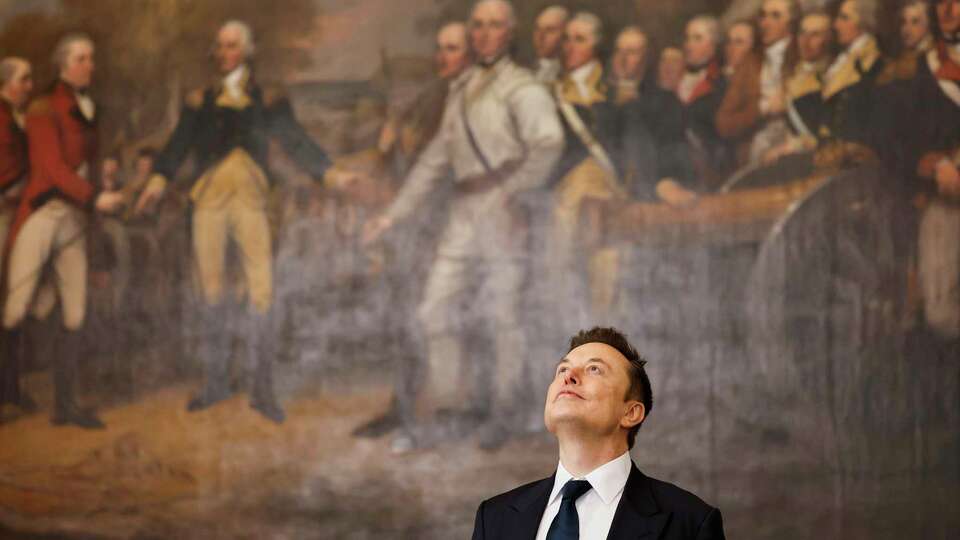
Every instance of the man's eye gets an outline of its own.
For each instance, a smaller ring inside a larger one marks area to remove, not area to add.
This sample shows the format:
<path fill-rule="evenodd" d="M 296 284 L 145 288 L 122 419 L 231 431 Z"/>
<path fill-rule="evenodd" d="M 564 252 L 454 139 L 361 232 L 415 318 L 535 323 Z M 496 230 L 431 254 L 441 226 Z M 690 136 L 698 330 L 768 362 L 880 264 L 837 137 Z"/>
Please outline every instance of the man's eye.
<path fill-rule="evenodd" d="M 600 373 L 601 371 L 600 367 L 595 365 L 594 366 L 590 366 L 589 371 L 592 373 Z"/>

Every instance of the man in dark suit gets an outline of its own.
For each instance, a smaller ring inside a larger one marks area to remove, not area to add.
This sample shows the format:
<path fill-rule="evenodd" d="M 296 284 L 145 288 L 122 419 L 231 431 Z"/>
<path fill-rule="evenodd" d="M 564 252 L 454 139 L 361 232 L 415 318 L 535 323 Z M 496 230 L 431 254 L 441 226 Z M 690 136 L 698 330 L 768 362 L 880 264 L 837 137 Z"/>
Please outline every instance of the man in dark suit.
<path fill-rule="evenodd" d="M 484 501 L 477 510 L 473 540 L 555 540 L 648 538 L 652 539 L 724 539 L 721 512 L 680 487 L 645 476 L 632 462 L 629 451 L 644 420 L 652 408 L 652 392 L 644 361 L 622 333 L 612 328 L 594 328 L 572 337 L 568 354 L 558 364 L 555 377 L 548 390 L 544 416 L 547 428 L 559 438 L 559 467 L 553 476 L 518 488 Z"/>

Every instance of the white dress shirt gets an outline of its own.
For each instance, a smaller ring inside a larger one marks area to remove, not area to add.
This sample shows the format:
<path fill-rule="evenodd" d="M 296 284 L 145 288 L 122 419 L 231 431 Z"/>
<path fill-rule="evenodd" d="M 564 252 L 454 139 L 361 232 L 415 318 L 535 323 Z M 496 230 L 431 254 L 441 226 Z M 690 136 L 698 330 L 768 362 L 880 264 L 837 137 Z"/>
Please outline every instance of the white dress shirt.
<path fill-rule="evenodd" d="M 75 92 L 75 99 L 78 107 L 82 115 L 89 121 L 93 121 L 96 110 L 96 105 L 90 96 L 85 93 Z"/>
<path fill-rule="evenodd" d="M 562 461 L 558 466 L 555 481 L 548 503 L 541 520 L 535 540 L 546 540 L 548 531 L 561 506 L 561 489 L 570 479 L 587 480 L 593 488 L 577 500 L 575 505 L 578 513 L 580 540 L 606 540 L 632 467 L 632 462 L 629 452 L 625 452 L 617 458 L 603 465 L 581 478 L 576 478 L 564 468 Z"/>
<path fill-rule="evenodd" d="M 783 67 L 788 46 L 791 38 L 787 37 L 766 48 L 761 71 L 761 94 L 760 109 L 763 113 L 769 110 L 769 104 L 777 93 L 781 92 L 783 81 Z"/>
<path fill-rule="evenodd" d="M 561 74 L 562 68 L 560 61 L 554 58 L 540 58 L 537 62 L 537 66 L 535 74 L 535 78 L 539 81 L 544 83 L 551 84 L 557 80 Z"/>
<path fill-rule="evenodd" d="M 683 104 L 689 104 L 691 98 L 694 90 L 707 76 L 707 68 L 703 68 L 693 72 L 688 71 L 684 74 L 678 86 L 677 94 Z"/>
<path fill-rule="evenodd" d="M 599 68 L 599 62 L 595 59 L 573 70 L 570 74 L 570 78 L 574 83 L 580 96 L 584 100 L 588 100 L 592 95 L 590 86 L 588 81 L 595 69 Z"/>
<path fill-rule="evenodd" d="M 241 64 L 227 75 L 224 79 L 224 88 L 227 94 L 232 98 L 241 98 L 245 93 L 245 89 L 241 86 L 247 73 L 247 65 Z"/>

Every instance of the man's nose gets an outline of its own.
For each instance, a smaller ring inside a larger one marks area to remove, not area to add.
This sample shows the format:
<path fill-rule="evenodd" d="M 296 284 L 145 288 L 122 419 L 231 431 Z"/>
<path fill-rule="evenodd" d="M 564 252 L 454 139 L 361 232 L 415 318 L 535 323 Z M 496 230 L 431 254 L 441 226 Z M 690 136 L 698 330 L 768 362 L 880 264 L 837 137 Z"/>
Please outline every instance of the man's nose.
<path fill-rule="evenodd" d="M 566 371 L 564 378 L 564 384 L 570 384 L 574 385 L 579 384 L 579 370 L 575 368 L 571 368 Z"/>

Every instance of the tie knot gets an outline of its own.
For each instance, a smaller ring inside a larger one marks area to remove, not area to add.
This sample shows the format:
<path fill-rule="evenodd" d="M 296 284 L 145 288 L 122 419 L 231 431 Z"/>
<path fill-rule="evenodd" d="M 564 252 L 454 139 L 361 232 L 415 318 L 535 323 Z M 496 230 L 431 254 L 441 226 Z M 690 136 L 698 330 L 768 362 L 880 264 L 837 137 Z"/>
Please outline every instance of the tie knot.
<path fill-rule="evenodd" d="M 564 500 L 572 500 L 574 502 L 592 488 L 588 481 L 584 480 L 569 480 L 564 486 L 561 491 L 563 501 Z"/>

